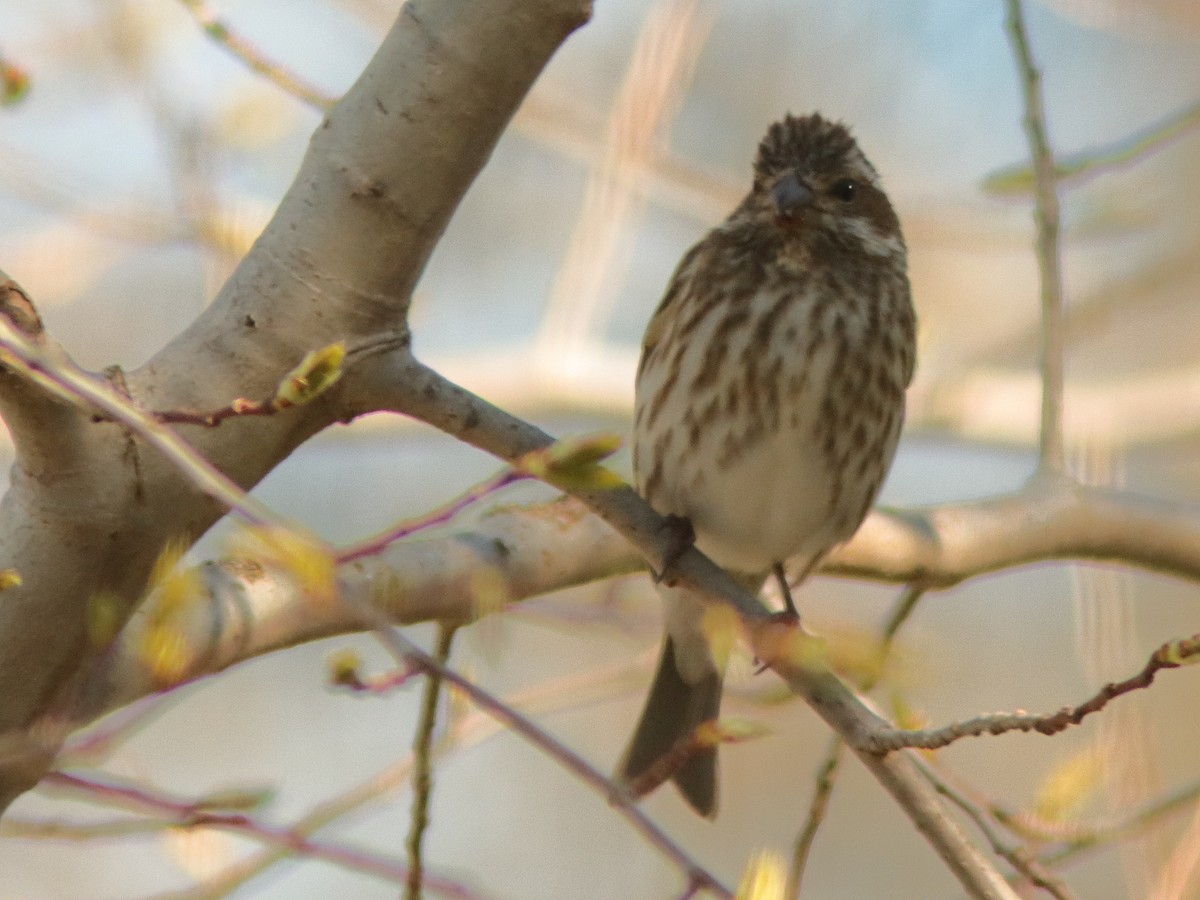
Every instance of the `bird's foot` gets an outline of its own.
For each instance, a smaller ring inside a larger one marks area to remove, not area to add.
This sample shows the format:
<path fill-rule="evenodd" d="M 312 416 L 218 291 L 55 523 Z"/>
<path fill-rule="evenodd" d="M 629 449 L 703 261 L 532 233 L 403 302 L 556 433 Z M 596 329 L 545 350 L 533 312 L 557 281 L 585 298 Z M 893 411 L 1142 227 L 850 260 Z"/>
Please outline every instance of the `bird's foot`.
<path fill-rule="evenodd" d="M 799 616 L 793 611 L 784 610 L 772 613 L 768 619 L 771 623 L 797 629 L 804 635 L 811 635 L 805 628 Z M 760 675 L 771 667 L 756 657 L 753 661 L 756 665 L 754 675 Z"/>
<path fill-rule="evenodd" d="M 770 621 L 773 623 L 804 630 L 798 611 L 792 598 L 786 572 L 782 563 L 776 563 L 771 569 L 777 580 L 785 605 L 785 609 L 774 613 L 770 617 Z M 761 674 L 770 667 L 761 662 L 755 671 L 755 675 Z"/>
<path fill-rule="evenodd" d="M 789 617 L 794 623 L 799 623 L 799 614 L 792 597 L 785 569 L 783 563 L 778 562 L 773 565 L 772 570 L 777 580 L 785 606 L 785 611 L 779 615 Z"/>
<path fill-rule="evenodd" d="M 668 587 L 673 586 L 672 571 L 678 561 L 686 551 L 695 544 L 695 531 L 689 518 L 669 513 L 664 519 L 662 528 L 667 534 L 667 541 L 661 571 L 652 571 L 652 577 L 655 583 L 664 583 Z"/>

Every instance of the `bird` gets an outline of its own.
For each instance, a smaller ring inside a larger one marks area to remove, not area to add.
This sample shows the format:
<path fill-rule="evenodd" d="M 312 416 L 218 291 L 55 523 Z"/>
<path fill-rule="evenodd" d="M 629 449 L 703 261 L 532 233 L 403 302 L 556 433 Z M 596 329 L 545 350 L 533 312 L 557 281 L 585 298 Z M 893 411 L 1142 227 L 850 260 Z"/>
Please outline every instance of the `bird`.
<path fill-rule="evenodd" d="M 753 594 L 774 574 L 789 612 L 795 613 L 785 561 L 798 585 L 833 548 L 856 532 L 878 494 L 896 451 L 916 355 L 916 318 L 907 271 L 907 250 L 899 220 L 877 174 L 845 124 L 816 114 L 787 116 L 771 125 L 756 149 L 751 190 L 732 212 L 684 255 L 646 329 L 636 379 L 632 449 L 635 487 L 672 530 L 679 549 L 694 545 Z M 718 718 L 724 672 L 706 632 L 704 603 L 682 587 L 662 584 L 665 632 L 653 687 L 615 777 L 626 786 L 642 778 L 706 722 Z M 670 778 L 696 813 L 712 818 L 717 810 L 717 747 L 694 742 Z"/>

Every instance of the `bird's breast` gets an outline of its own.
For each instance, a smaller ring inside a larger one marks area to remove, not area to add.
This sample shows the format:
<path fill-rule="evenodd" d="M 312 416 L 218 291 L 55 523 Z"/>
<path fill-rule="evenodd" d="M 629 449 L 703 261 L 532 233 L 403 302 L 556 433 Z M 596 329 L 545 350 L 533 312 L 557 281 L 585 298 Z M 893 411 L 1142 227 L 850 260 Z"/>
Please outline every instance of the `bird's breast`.
<path fill-rule="evenodd" d="M 688 516 L 696 529 L 698 545 L 720 565 L 745 572 L 763 571 L 787 557 L 820 555 L 855 531 L 877 491 L 895 448 L 903 406 L 903 375 L 887 362 L 887 332 L 865 303 L 839 303 L 815 283 L 792 288 L 760 291 L 741 303 L 719 304 L 678 317 L 678 327 L 664 329 L 660 344 L 639 377 L 634 439 L 635 472 L 640 490 L 660 513 Z"/>

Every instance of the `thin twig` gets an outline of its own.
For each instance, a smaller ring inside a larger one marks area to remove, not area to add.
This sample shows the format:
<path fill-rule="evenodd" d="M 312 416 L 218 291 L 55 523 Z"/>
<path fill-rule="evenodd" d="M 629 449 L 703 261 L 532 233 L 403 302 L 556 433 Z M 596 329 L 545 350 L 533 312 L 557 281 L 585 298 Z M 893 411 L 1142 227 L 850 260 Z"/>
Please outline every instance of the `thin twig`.
<path fill-rule="evenodd" d="M 1118 168 L 1140 162 L 1167 147 L 1173 142 L 1200 127 L 1200 102 L 1190 105 L 1149 126 L 1104 146 L 1065 155 L 1059 158 L 1055 167 L 1056 177 L 1060 184 L 1067 182 L 1079 183 Z M 983 183 L 985 190 L 998 194 L 1026 193 L 1033 189 L 1035 182 L 1034 174 L 1028 162 L 1001 168 L 987 176 Z"/>
<path fill-rule="evenodd" d="M 168 459 L 198 488 L 252 524 L 289 527 L 279 516 L 258 500 L 248 494 L 169 428 L 116 392 L 110 385 L 95 378 L 65 359 L 55 359 L 17 330 L 7 318 L 0 317 L 0 347 L 9 354 L 6 364 L 20 369 L 25 375 L 97 410 L 106 417 L 129 428 Z"/>
<path fill-rule="evenodd" d="M 345 564 L 381 552 L 396 541 L 410 536 L 416 532 L 447 523 L 463 511 L 487 496 L 515 483 L 533 477 L 528 474 L 511 468 L 506 468 L 496 475 L 476 485 L 445 505 L 418 518 L 398 523 L 376 536 L 339 552 L 336 557 L 338 564 Z"/>
<path fill-rule="evenodd" d="M 210 427 L 217 427 L 227 419 L 274 415 L 280 411 L 273 398 L 257 401 L 244 398 L 238 398 L 221 408 L 209 411 L 182 408 L 178 409 L 152 412 L 153 417 L 161 423 L 170 425 L 179 424 L 189 424 Z"/>
<path fill-rule="evenodd" d="M 380 695 L 390 694 L 422 673 L 414 667 L 396 668 L 375 676 L 362 676 L 357 667 L 358 660 L 356 656 L 351 659 L 335 658 L 332 663 L 331 684 L 340 687 L 346 688 L 357 693 Z"/>
<path fill-rule="evenodd" d="M 1046 891 L 1058 900 L 1072 900 L 1073 896 L 1064 882 L 1045 869 L 1043 865 L 1023 848 L 1008 845 L 991 826 L 985 813 L 972 801 L 947 782 L 926 762 L 919 760 L 916 765 L 937 791 L 957 806 L 972 820 L 996 853 L 1008 862 L 1032 884 Z"/>
<path fill-rule="evenodd" d="M 47 774 L 41 783 L 46 787 L 66 789 L 101 803 L 116 805 L 165 818 L 179 828 L 212 827 L 230 831 L 265 842 L 279 845 L 301 855 L 320 859 L 397 882 L 405 881 L 407 869 L 398 863 L 362 850 L 314 840 L 291 829 L 272 826 L 255 820 L 243 813 L 219 811 L 199 803 L 182 802 L 157 795 L 143 788 L 108 780 L 89 778 L 60 771 Z M 465 898 L 473 895 L 464 885 L 446 879 L 427 877 L 426 881 L 431 889 L 445 895 Z"/>
<path fill-rule="evenodd" d="M 824 821 L 845 750 L 845 742 L 835 733 L 831 740 L 825 759 L 817 773 L 814 792 L 805 823 L 794 844 L 784 897 L 799 898 L 804 874 L 811 849 L 820 828 Z"/>
<path fill-rule="evenodd" d="M 179 692 L 174 690 L 150 695 L 113 713 L 96 726 L 76 735 L 66 742 L 59 756 L 60 765 L 67 761 L 75 763 L 85 760 L 94 762 L 107 756 L 134 734 L 151 723 L 179 698 Z"/>
<path fill-rule="evenodd" d="M 423 838 L 429 822 L 429 802 L 432 789 L 432 742 L 443 678 L 457 626 L 441 624 L 438 629 L 438 638 L 434 656 L 438 668 L 427 670 L 420 715 L 413 747 L 413 798 L 410 829 L 406 844 L 409 866 L 405 890 L 405 900 L 421 900 L 423 893 L 424 865 L 422 852 Z"/>
<path fill-rule="evenodd" d="M 182 4 L 208 35 L 254 72 L 318 111 L 326 111 L 334 105 L 337 98 L 322 91 L 288 68 L 267 58 L 251 43 L 234 32 L 204 0 L 181 0 Z"/>
<path fill-rule="evenodd" d="M 1043 469 L 1062 471 L 1064 462 L 1062 432 L 1063 360 L 1064 333 L 1063 293 L 1059 239 L 1059 205 L 1056 188 L 1055 161 L 1047 138 L 1040 74 L 1032 58 L 1020 0 L 1006 0 L 1008 29 L 1023 89 L 1025 114 L 1024 121 L 1035 173 L 1035 219 L 1037 230 L 1036 247 L 1041 283 L 1042 341 L 1041 348 L 1042 401 L 1039 462 Z"/>
<path fill-rule="evenodd" d="M 644 671 L 649 661 L 626 660 L 617 666 L 574 674 L 539 683 L 505 698 L 505 703 L 528 712 L 534 710 L 559 712 L 612 699 L 614 687 L 621 695 L 634 689 L 631 673 Z M 410 754 L 346 792 L 323 802 L 291 825 L 291 832 L 310 835 L 400 787 L 411 775 L 414 757 Z M 215 900 L 228 896 L 251 880 L 287 858 L 286 851 L 271 847 L 233 863 L 192 889 L 164 896 L 158 900 Z M 448 732 L 435 744 L 437 753 L 474 746 L 502 732 L 503 725 L 482 711 L 475 709 L 452 721 Z M 598 689 L 607 687 L 608 691 L 597 693 Z M 620 689 L 628 681 L 628 690 Z"/>
<path fill-rule="evenodd" d="M 375 629 L 374 634 L 399 661 L 410 661 L 430 672 L 439 671 L 444 680 L 462 692 L 469 700 L 528 741 L 583 782 L 606 797 L 616 809 L 643 837 L 681 870 L 690 884 L 697 884 L 719 897 L 733 900 L 732 892 L 656 825 L 608 778 L 594 768 L 580 756 L 511 707 L 438 661 L 396 630 L 382 627 Z"/>
<path fill-rule="evenodd" d="M 804 873 L 813 843 L 825 818 L 844 754 L 845 744 L 840 735 L 834 734 L 823 762 L 818 768 L 813 796 L 805 823 L 794 844 L 785 896 L 799 898 Z M 896 634 L 911 615 L 926 590 L 922 584 L 911 584 L 903 590 L 883 628 L 879 653 L 879 666 L 862 680 L 860 688 L 864 693 L 872 689 L 882 675 L 884 664 L 891 651 Z"/>
<path fill-rule="evenodd" d="M 1067 846 L 1041 855 L 1040 860 L 1044 865 L 1055 867 L 1072 860 L 1084 853 L 1134 836 L 1159 823 L 1162 818 L 1192 808 L 1200 798 L 1200 782 L 1195 782 L 1176 790 L 1117 821 L 1092 826 L 1075 824 L 1061 825 L 1051 823 L 1031 822 L 1027 816 L 1009 814 L 1001 810 L 992 810 L 997 820 L 1018 833 L 1029 834 L 1043 841 L 1051 840 L 1061 843 L 1065 842 Z"/>
<path fill-rule="evenodd" d="M 885 658 L 890 654 L 894 640 L 901 627 L 908 621 L 927 589 L 922 583 L 914 583 L 905 587 L 897 601 L 883 629 L 882 634 L 880 653 L 881 657 Z M 875 686 L 878 680 L 878 676 L 874 676 L 864 682 L 860 688 L 864 691 L 869 691 Z"/>
<path fill-rule="evenodd" d="M 999 735 L 1011 731 L 1034 731 L 1050 736 L 1078 724 L 1087 716 L 1103 709 L 1112 699 L 1133 691 L 1148 688 L 1160 670 L 1176 668 L 1189 663 L 1200 654 L 1200 634 L 1162 644 L 1149 658 L 1143 669 L 1133 676 L 1120 682 L 1108 683 L 1089 699 L 1074 707 L 1065 707 L 1054 713 L 1038 715 L 1022 712 L 984 715 L 938 728 L 922 730 L 882 729 L 866 737 L 867 748 L 875 752 L 886 753 L 902 748 L 939 749 L 963 737 L 976 737 L 985 734 Z"/>

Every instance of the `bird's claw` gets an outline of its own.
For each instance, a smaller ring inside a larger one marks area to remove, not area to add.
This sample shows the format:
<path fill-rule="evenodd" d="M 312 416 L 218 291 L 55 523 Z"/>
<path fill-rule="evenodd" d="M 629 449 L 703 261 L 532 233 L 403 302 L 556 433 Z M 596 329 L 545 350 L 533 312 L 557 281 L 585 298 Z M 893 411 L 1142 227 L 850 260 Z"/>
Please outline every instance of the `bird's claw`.
<path fill-rule="evenodd" d="M 673 581 L 668 581 L 675 565 L 685 552 L 695 544 L 695 531 L 689 518 L 672 513 L 664 517 L 662 528 L 667 534 L 667 541 L 661 571 L 650 570 L 655 584 L 662 583 L 672 587 Z"/>
<path fill-rule="evenodd" d="M 791 611 L 785 610 L 772 613 L 768 618 L 771 623 L 804 630 L 799 615 L 793 610 Z M 759 665 L 754 671 L 754 675 L 760 675 L 769 669 L 769 665 L 760 661 L 757 658 L 753 661 Z"/>
<path fill-rule="evenodd" d="M 799 623 L 799 615 L 792 597 L 785 568 L 782 563 L 775 563 L 772 570 L 777 580 L 785 606 L 784 616 L 790 616 L 795 623 Z"/>

